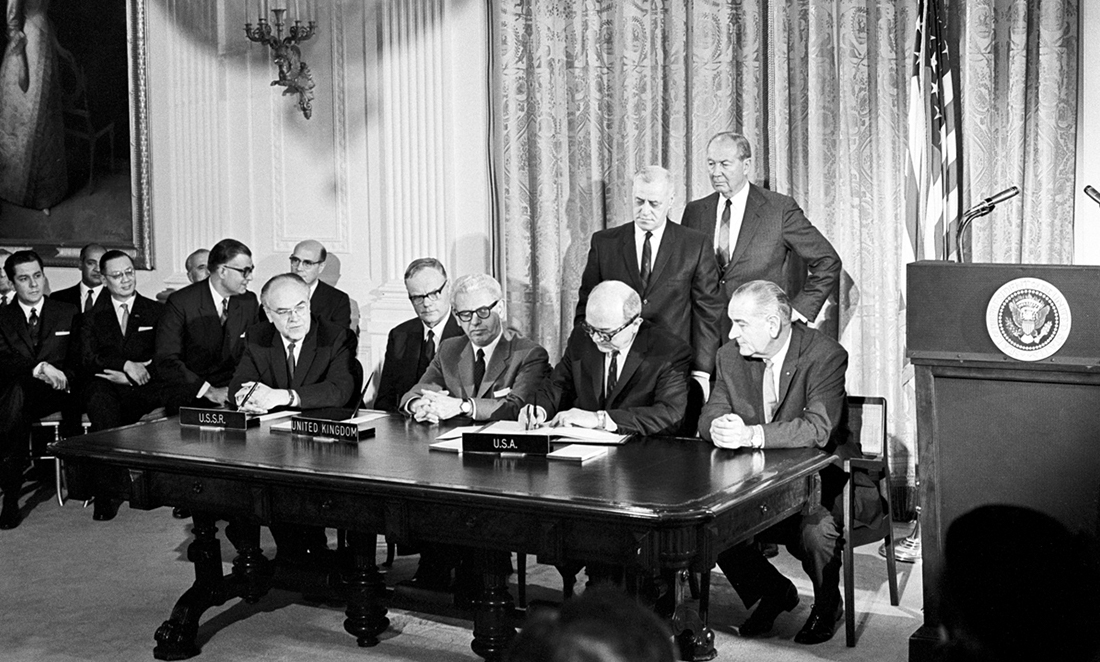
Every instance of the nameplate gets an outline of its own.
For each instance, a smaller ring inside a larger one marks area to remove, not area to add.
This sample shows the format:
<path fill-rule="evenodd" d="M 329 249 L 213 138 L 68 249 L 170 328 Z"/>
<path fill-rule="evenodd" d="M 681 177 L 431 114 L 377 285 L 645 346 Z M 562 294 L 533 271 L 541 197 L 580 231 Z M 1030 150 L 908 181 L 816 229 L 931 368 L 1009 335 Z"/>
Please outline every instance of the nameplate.
<path fill-rule="evenodd" d="M 356 442 L 375 435 L 375 424 L 358 423 L 353 421 L 338 421 L 321 418 L 301 417 L 293 417 L 290 422 L 292 434 L 332 439 L 347 442 Z"/>
<path fill-rule="evenodd" d="M 547 455 L 550 451 L 550 439 L 546 434 L 534 435 L 518 433 L 495 433 L 487 431 L 483 432 L 467 432 L 462 435 L 462 452 L 499 453 L 521 453 L 533 455 Z"/>
<path fill-rule="evenodd" d="M 248 415 L 244 412 L 236 411 L 181 407 L 179 411 L 180 424 L 185 425 L 236 430 L 244 430 L 260 425 L 257 417 Z"/>

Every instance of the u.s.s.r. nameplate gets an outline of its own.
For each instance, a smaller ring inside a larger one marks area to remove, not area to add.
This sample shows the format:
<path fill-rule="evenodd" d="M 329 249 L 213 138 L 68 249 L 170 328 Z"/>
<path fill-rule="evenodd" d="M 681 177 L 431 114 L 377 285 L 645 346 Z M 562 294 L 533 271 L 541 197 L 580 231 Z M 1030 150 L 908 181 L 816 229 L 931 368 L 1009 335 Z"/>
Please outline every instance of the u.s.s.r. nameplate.
<path fill-rule="evenodd" d="M 290 423 L 291 430 L 293 434 L 324 438 L 347 442 L 355 442 L 374 436 L 376 427 L 372 424 L 359 423 L 352 421 L 340 421 L 306 417 L 292 417 Z"/>
<path fill-rule="evenodd" d="M 220 428 L 235 430 L 245 430 L 259 425 L 258 418 L 239 411 L 231 411 L 227 410 L 180 407 L 179 412 L 179 420 L 181 425 Z"/>

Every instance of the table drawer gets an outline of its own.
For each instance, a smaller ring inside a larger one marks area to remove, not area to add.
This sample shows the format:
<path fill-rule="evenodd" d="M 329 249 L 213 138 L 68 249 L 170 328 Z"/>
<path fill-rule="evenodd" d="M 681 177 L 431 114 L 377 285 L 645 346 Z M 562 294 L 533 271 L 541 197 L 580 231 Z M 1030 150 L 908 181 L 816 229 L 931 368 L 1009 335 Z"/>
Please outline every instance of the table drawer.
<path fill-rule="evenodd" d="M 417 539 L 513 550 L 534 549 L 539 546 L 540 530 L 537 519 L 533 516 L 516 512 L 506 512 L 483 508 L 423 503 L 410 503 L 407 507 L 407 520 L 410 524 L 409 533 L 412 539 Z"/>
<path fill-rule="evenodd" d="M 344 492 L 321 490 L 303 490 L 292 488 L 275 488 L 270 492 L 272 516 L 275 520 L 340 528 L 350 528 L 362 531 L 383 532 L 385 527 L 385 503 L 381 498 Z"/>
<path fill-rule="evenodd" d="M 741 506 L 729 512 L 720 515 L 708 529 L 720 549 L 742 541 L 766 529 L 791 515 L 800 511 L 808 497 L 812 498 L 815 475 L 803 480 L 795 481 L 769 494 L 749 499 Z"/>
<path fill-rule="evenodd" d="M 231 479 L 189 476 L 160 472 L 146 473 L 140 471 L 137 475 L 139 482 L 133 485 L 134 498 L 146 501 L 151 505 L 167 505 L 183 507 L 193 510 L 210 512 L 222 515 L 253 515 L 257 510 L 258 491 L 246 482 Z M 136 475 L 131 471 L 132 479 Z"/>

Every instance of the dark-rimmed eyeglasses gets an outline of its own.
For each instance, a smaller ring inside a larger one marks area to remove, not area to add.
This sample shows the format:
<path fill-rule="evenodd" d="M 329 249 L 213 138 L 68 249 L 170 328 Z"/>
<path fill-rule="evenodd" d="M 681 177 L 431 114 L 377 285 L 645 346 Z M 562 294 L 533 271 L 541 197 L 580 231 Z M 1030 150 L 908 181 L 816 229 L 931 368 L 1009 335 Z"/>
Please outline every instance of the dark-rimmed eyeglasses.
<path fill-rule="evenodd" d="M 301 319 L 309 315 L 309 303 L 304 301 L 291 308 L 272 309 L 265 306 L 265 308 L 269 313 L 282 319 L 289 319 L 291 314 L 295 314 L 297 318 Z"/>
<path fill-rule="evenodd" d="M 448 281 L 445 279 L 442 285 L 437 289 L 421 295 L 409 295 L 409 300 L 415 305 L 421 305 L 426 300 L 434 301 L 438 299 L 446 286 Z"/>
<path fill-rule="evenodd" d="M 300 265 L 304 268 L 308 269 L 322 264 L 325 261 L 316 261 L 301 259 L 295 256 L 291 256 L 289 259 L 291 267 L 294 268 Z"/>
<path fill-rule="evenodd" d="M 480 319 L 487 319 L 492 312 L 492 309 L 500 302 L 499 298 L 498 300 L 487 306 L 480 307 L 474 310 L 464 311 L 456 311 L 454 314 L 461 322 L 470 322 L 475 314 Z"/>
<path fill-rule="evenodd" d="M 581 323 L 582 330 L 594 340 L 601 342 L 610 342 L 614 337 L 633 323 L 640 315 L 636 314 L 621 326 L 613 330 L 604 330 L 598 329 L 592 326 L 585 321 Z"/>
<path fill-rule="evenodd" d="M 223 267 L 239 272 L 245 279 L 251 276 L 254 270 L 254 266 L 251 266 L 244 268 L 235 267 L 224 263 Z"/>

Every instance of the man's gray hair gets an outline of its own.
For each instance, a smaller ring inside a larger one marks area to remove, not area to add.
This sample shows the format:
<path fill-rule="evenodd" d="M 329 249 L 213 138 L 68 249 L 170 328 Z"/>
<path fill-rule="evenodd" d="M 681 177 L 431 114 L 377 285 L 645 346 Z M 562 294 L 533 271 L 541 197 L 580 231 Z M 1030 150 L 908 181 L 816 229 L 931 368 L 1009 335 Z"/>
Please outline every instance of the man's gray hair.
<path fill-rule="evenodd" d="M 494 278 L 487 274 L 467 274 L 456 279 L 452 289 L 452 306 L 454 301 L 460 293 L 466 293 L 476 291 L 484 291 L 488 292 L 496 299 L 502 299 L 503 296 L 501 284 Z"/>
<path fill-rule="evenodd" d="M 644 183 L 661 182 L 665 184 L 666 190 L 670 195 L 672 193 L 673 185 L 671 173 L 664 167 L 657 165 L 651 165 L 641 168 L 634 176 L 633 181 Z"/>
<path fill-rule="evenodd" d="M 756 311 L 763 315 L 775 312 L 781 319 L 790 322 L 792 310 L 787 294 L 775 283 L 765 280 L 754 280 L 743 284 L 735 290 L 731 298 L 731 305 L 734 298 L 743 296 L 750 298 Z"/>
<path fill-rule="evenodd" d="M 736 145 L 740 160 L 751 158 L 752 154 L 751 143 L 741 134 L 733 132 L 720 132 L 712 137 L 708 143 L 708 147 L 717 141 L 732 142 Z"/>

